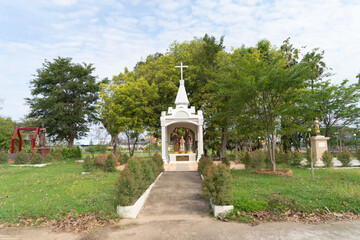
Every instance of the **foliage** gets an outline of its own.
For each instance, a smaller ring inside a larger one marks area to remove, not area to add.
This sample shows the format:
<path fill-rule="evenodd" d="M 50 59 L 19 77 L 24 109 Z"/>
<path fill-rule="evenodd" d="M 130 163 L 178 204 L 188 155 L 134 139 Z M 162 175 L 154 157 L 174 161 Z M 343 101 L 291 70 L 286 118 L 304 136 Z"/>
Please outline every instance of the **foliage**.
<path fill-rule="evenodd" d="M 9 198 L 0 198 L 0 217 L 2 224 L 9 223 L 13 223 L 22 225 L 28 223 L 32 220 L 38 224 L 46 221 L 63 220 L 67 215 L 76 216 L 82 214 L 92 215 L 105 222 L 112 218 L 118 218 L 116 211 L 114 207 L 115 203 L 114 199 L 115 191 L 114 185 L 119 173 L 110 173 L 96 172 L 86 175 L 81 175 L 82 167 L 77 163 L 65 163 L 59 162 L 49 165 L 44 168 L 39 168 L 13 167 L 9 165 L 1 165 L 0 184 L 0 190 Z"/>
<path fill-rule="evenodd" d="M 203 155 L 202 155 L 198 163 L 198 172 L 200 172 L 204 177 L 207 176 L 208 171 L 210 166 L 214 165 L 213 164 L 213 161 L 209 158 Z"/>
<path fill-rule="evenodd" d="M 116 202 L 118 205 L 125 206 L 129 206 L 133 204 L 138 196 L 139 196 L 139 182 L 135 179 L 135 175 L 134 174 L 130 169 L 126 167 L 121 173 L 120 177 L 118 179 L 116 186 Z"/>
<path fill-rule="evenodd" d="M 356 151 L 355 157 L 360 161 L 360 149 Z M 359 74 L 359 76 L 360 76 L 360 75 Z"/>
<path fill-rule="evenodd" d="M 55 152 L 51 154 L 54 160 L 56 161 L 60 161 L 64 160 L 64 158 L 61 152 Z"/>
<path fill-rule="evenodd" d="M 311 150 L 312 149 L 308 148 L 306 150 L 306 157 L 305 155 L 306 161 L 306 167 L 310 167 L 311 165 Z"/>
<path fill-rule="evenodd" d="M 359 169 L 344 169 L 338 170 L 329 169 L 316 171 L 316 179 L 309 178 L 310 169 L 305 169 L 293 168 L 293 173 L 292 177 L 276 176 L 277 175 L 270 176 L 266 175 L 256 174 L 248 170 L 232 170 L 234 193 L 234 213 L 243 211 L 250 212 L 289 208 L 296 208 L 296 210 L 307 213 L 324 211 L 324 205 L 332 212 L 339 212 L 348 211 L 356 213 L 360 213 L 360 173 Z"/>
<path fill-rule="evenodd" d="M 6 118 L 0 117 L 0 151 L 4 151 L 8 152 L 11 148 L 11 142 L 12 136 L 16 128 L 16 126 L 14 122 L 9 118 Z"/>
<path fill-rule="evenodd" d="M 147 186 L 151 185 L 157 176 L 157 168 L 154 161 L 147 159 L 142 159 L 141 162 L 141 164 L 143 168 L 143 180 L 146 186 Z"/>
<path fill-rule="evenodd" d="M 94 166 L 94 160 L 92 159 L 91 158 L 88 154 L 85 158 L 83 164 L 82 162 L 82 166 L 85 172 L 89 172 L 93 170 Z"/>
<path fill-rule="evenodd" d="M 8 154 L 2 151 L 0 151 L 0 164 L 8 163 Z"/>
<path fill-rule="evenodd" d="M 333 167 L 333 155 L 327 151 L 326 150 L 323 154 L 321 159 L 326 167 L 331 168 L 329 167 Z"/>
<path fill-rule="evenodd" d="M 343 167 L 350 167 L 351 165 L 351 153 L 350 155 L 349 151 L 345 150 L 344 152 L 340 153 L 337 157 L 337 159 L 341 162 Z"/>
<path fill-rule="evenodd" d="M 35 78 L 30 81 L 32 98 L 25 99 L 30 106 L 31 111 L 28 117 L 35 118 L 39 118 L 47 129 L 47 135 L 54 138 L 58 141 L 66 140 L 71 148 L 76 138 L 80 138 L 86 135 L 89 129 L 88 124 L 97 121 L 95 105 L 99 97 L 100 83 L 96 83 L 96 77 L 92 75 L 95 69 L 92 64 L 78 64 L 72 63 L 72 58 L 63 58 L 59 57 L 51 61 L 45 60 L 43 67 L 36 70 Z"/>
<path fill-rule="evenodd" d="M 131 157 L 128 161 L 126 166 L 134 175 L 135 179 L 138 183 L 139 188 L 139 192 L 141 192 L 142 193 L 146 188 L 147 187 L 144 181 L 144 170 L 139 158 L 135 157 Z"/>
<path fill-rule="evenodd" d="M 116 166 L 114 156 L 112 154 L 108 154 L 106 160 L 105 158 L 104 171 L 107 172 L 112 172 L 116 171 L 115 164 Z"/>
<path fill-rule="evenodd" d="M 281 148 L 280 150 L 276 150 L 275 153 L 277 163 L 281 163 L 288 164 L 290 163 L 293 157 L 291 152 L 289 151 L 283 151 Z"/>
<path fill-rule="evenodd" d="M 208 175 L 204 178 L 203 182 L 203 186 L 204 194 L 210 199 L 217 205 L 227 205 L 231 204 L 233 199 L 232 178 L 230 171 L 226 166 L 222 164 L 218 164 L 217 166 L 213 166 L 209 168 Z"/>
<path fill-rule="evenodd" d="M 151 159 L 156 165 L 158 170 L 157 172 L 159 175 L 159 173 L 164 171 L 164 168 L 163 163 L 164 163 L 161 156 L 156 151 L 153 156 L 152 155 Z"/>
<path fill-rule="evenodd" d="M 266 152 L 261 150 L 256 150 L 250 154 L 250 160 L 251 158 L 250 164 L 250 168 L 258 169 L 260 168 L 264 168 L 265 166 L 265 161 L 267 157 Z"/>
<path fill-rule="evenodd" d="M 294 151 L 296 152 L 293 152 L 291 160 L 288 163 L 289 165 L 294 166 L 301 166 L 301 161 L 302 161 L 304 157 L 303 158 L 303 154 L 298 151 Z"/>
<path fill-rule="evenodd" d="M 46 163 L 49 163 L 54 161 L 54 160 L 53 156 L 49 154 L 49 155 L 46 156 L 43 161 Z"/>
<path fill-rule="evenodd" d="M 222 163 L 228 167 L 230 167 L 230 160 L 229 156 L 225 155 L 221 160 Z"/>
<path fill-rule="evenodd" d="M 119 153 L 119 157 L 118 158 L 120 163 L 122 164 L 126 164 L 129 158 L 129 155 L 126 153 L 120 153 L 119 151 L 118 155 Z"/>
<path fill-rule="evenodd" d="M 246 169 L 251 168 L 251 160 L 252 160 L 249 152 L 248 151 L 244 151 L 246 152 L 244 153 L 242 158 L 241 161 L 245 166 Z"/>
<path fill-rule="evenodd" d="M 81 150 L 79 146 L 77 146 L 73 148 L 63 148 L 61 151 L 62 154 L 65 159 L 68 159 L 77 160 L 82 158 L 82 154 Z"/>
<path fill-rule="evenodd" d="M 29 161 L 28 155 L 24 152 L 22 151 L 18 153 L 17 153 L 14 159 L 14 163 L 17 164 L 27 164 Z"/>
<path fill-rule="evenodd" d="M 39 154 L 38 153 L 33 156 L 32 157 L 30 160 L 30 163 L 33 164 L 40 164 L 44 162 L 44 161 L 43 157 Z"/>
<path fill-rule="evenodd" d="M 96 158 L 94 164 L 97 168 L 102 168 L 102 170 L 105 166 L 105 161 L 107 157 L 107 155 L 105 154 L 99 154 Z"/>

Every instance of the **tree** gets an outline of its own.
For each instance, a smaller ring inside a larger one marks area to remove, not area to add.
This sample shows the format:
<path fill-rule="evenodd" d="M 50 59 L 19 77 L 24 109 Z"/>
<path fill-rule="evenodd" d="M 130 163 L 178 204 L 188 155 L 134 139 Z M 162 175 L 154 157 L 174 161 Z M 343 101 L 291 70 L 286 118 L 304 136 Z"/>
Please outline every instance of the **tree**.
<path fill-rule="evenodd" d="M 328 81 L 321 83 L 318 88 L 313 91 L 311 98 L 317 108 L 317 112 L 319 115 L 320 120 L 321 118 L 325 129 L 325 136 L 328 137 L 330 136 L 330 131 L 333 126 L 343 127 L 349 125 L 356 125 L 360 123 L 360 109 L 358 106 L 360 99 L 360 85 L 359 83 L 348 85 L 348 80 L 344 80 L 341 84 L 337 85 L 333 85 Z"/>
<path fill-rule="evenodd" d="M 142 77 L 135 79 L 133 72 L 120 73 L 119 76 L 114 77 L 111 84 L 101 90 L 102 103 L 100 105 L 100 112 L 105 120 L 106 124 L 111 122 L 111 128 L 116 132 L 123 132 L 126 134 L 130 156 L 133 156 L 136 144 L 139 139 L 140 134 L 146 130 L 150 129 L 150 127 L 155 125 L 155 121 L 159 121 L 153 117 L 153 103 L 158 97 L 157 92 L 157 88 L 155 84 L 149 85 L 149 83 Z"/>
<path fill-rule="evenodd" d="M 10 150 L 11 146 L 11 140 L 14 132 L 16 128 L 16 123 L 13 122 L 10 118 L 6 118 L 0 117 L 0 151 L 6 151 Z"/>
<path fill-rule="evenodd" d="M 306 82 L 311 76 L 311 66 L 313 66 L 313 61 L 318 61 L 318 58 L 292 65 L 288 65 L 288 58 L 284 57 L 281 51 L 271 47 L 270 42 L 264 40 L 259 42 L 256 49 L 252 48 L 247 49 L 244 47 L 235 50 L 231 57 L 228 67 L 229 77 L 223 80 L 228 82 L 225 85 L 233 87 L 227 90 L 229 95 L 229 108 L 236 114 L 252 119 L 255 125 L 260 126 L 265 134 L 268 144 L 269 155 L 273 170 L 276 171 L 275 150 L 275 145 L 281 118 L 294 104 L 294 93 L 298 90 L 304 88 Z M 244 103 L 245 107 L 239 107 Z"/>
<path fill-rule="evenodd" d="M 98 121 L 95 105 L 99 97 L 100 83 L 96 83 L 96 77 L 92 75 L 95 69 L 92 64 L 78 64 L 72 63 L 72 58 L 63 58 L 59 57 L 51 61 L 45 60 L 43 67 L 36 70 L 35 78 L 30 81 L 32 98 L 26 98 L 26 102 L 30 105 L 30 113 L 27 117 L 34 118 L 39 118 L 41 122 L 47 129 L 48 136 L 53 137 L 58 141 L 66 140 L 70 149 L 74 143 L 74 139 L 86 136 L 89 129 L 88 124 Z"/>

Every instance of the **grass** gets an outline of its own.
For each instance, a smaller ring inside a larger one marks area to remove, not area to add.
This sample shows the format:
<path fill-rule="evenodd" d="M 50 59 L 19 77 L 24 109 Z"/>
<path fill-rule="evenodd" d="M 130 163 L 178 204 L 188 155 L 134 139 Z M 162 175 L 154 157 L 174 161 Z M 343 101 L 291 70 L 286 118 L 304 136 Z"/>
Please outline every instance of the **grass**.
<path fill-rule="evenodd" d="M 259 175 L 250 170 L 232 170 L 233 179 L 234 195 L 233 203 L 235 210 L 250 212 L 264 210 L 284 210 L 285 208 L 295 210 L 300 210 L 305 212 L 324 211 L 326 206 L 331 212 L 341 212 L 348 211 L 359 214 L 360 212 L 360 169 L 323 169 L 315 171 L 315 179 L 311 180 L 310 170 L 306 169 L 293 169 L 293 176 Z"/>
<path fill-rule="evenodd" d="M 35 219 L 39 218 L 58 219 L 71 213 L 75 216 L 86 213 L 97 213 L 97 216 L 104 219 L 109 218 L 116 218 L 115 204 L 114 200 L 115 182 L 119 174 L 118 172 L 112 173 L 107 173 L 100 171 L 93 172 L 85 175 L 80 174 L 83 170 L 81 164 L 72 162 L 68 163 L 54 163 L 43 168 L 25 167 L 12 167 L 10 164 L 0 165 L 0 221 L 4 222 L 15 223 L 21 220 L 30 218 Z"/>

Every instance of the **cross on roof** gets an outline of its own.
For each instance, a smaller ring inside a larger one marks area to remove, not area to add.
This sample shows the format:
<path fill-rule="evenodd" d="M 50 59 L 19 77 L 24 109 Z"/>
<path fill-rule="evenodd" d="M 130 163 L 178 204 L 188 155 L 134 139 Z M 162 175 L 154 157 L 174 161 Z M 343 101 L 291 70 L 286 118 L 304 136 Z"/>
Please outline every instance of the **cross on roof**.
<path fill-rule="evenodd" d="M 180 66 L 175 66 L 175 68 L 181 68 L 181 80 L 183 80 L 183 68 L 187 67 L 189 66 L 184 66 L 182 63 L 182 61 Z"/>

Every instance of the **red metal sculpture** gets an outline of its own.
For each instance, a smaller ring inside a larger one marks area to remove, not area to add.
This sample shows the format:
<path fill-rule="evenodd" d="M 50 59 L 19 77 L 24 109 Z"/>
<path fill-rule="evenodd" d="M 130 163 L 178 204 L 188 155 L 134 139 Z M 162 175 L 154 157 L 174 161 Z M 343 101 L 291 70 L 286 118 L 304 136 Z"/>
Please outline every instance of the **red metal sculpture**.
<path fill-rule="evenodd" d="M 35 133 L 32 139 L 32 150 L 34 150 L 35 146 L 35 144 L 36 138 L 39 133 L 39 128 L 37 127 L 32 127 L 28 128 L 17 128 L 14 133 L 12 138 L 11 153 L 12 155 L 14 152 L 14 147 L 16 135 L 18 135 L 19 139 L 19 152 L 21 151 L 22 145 L 22 139 L 20 131 L 23 130 L 35 130 Z"/>

